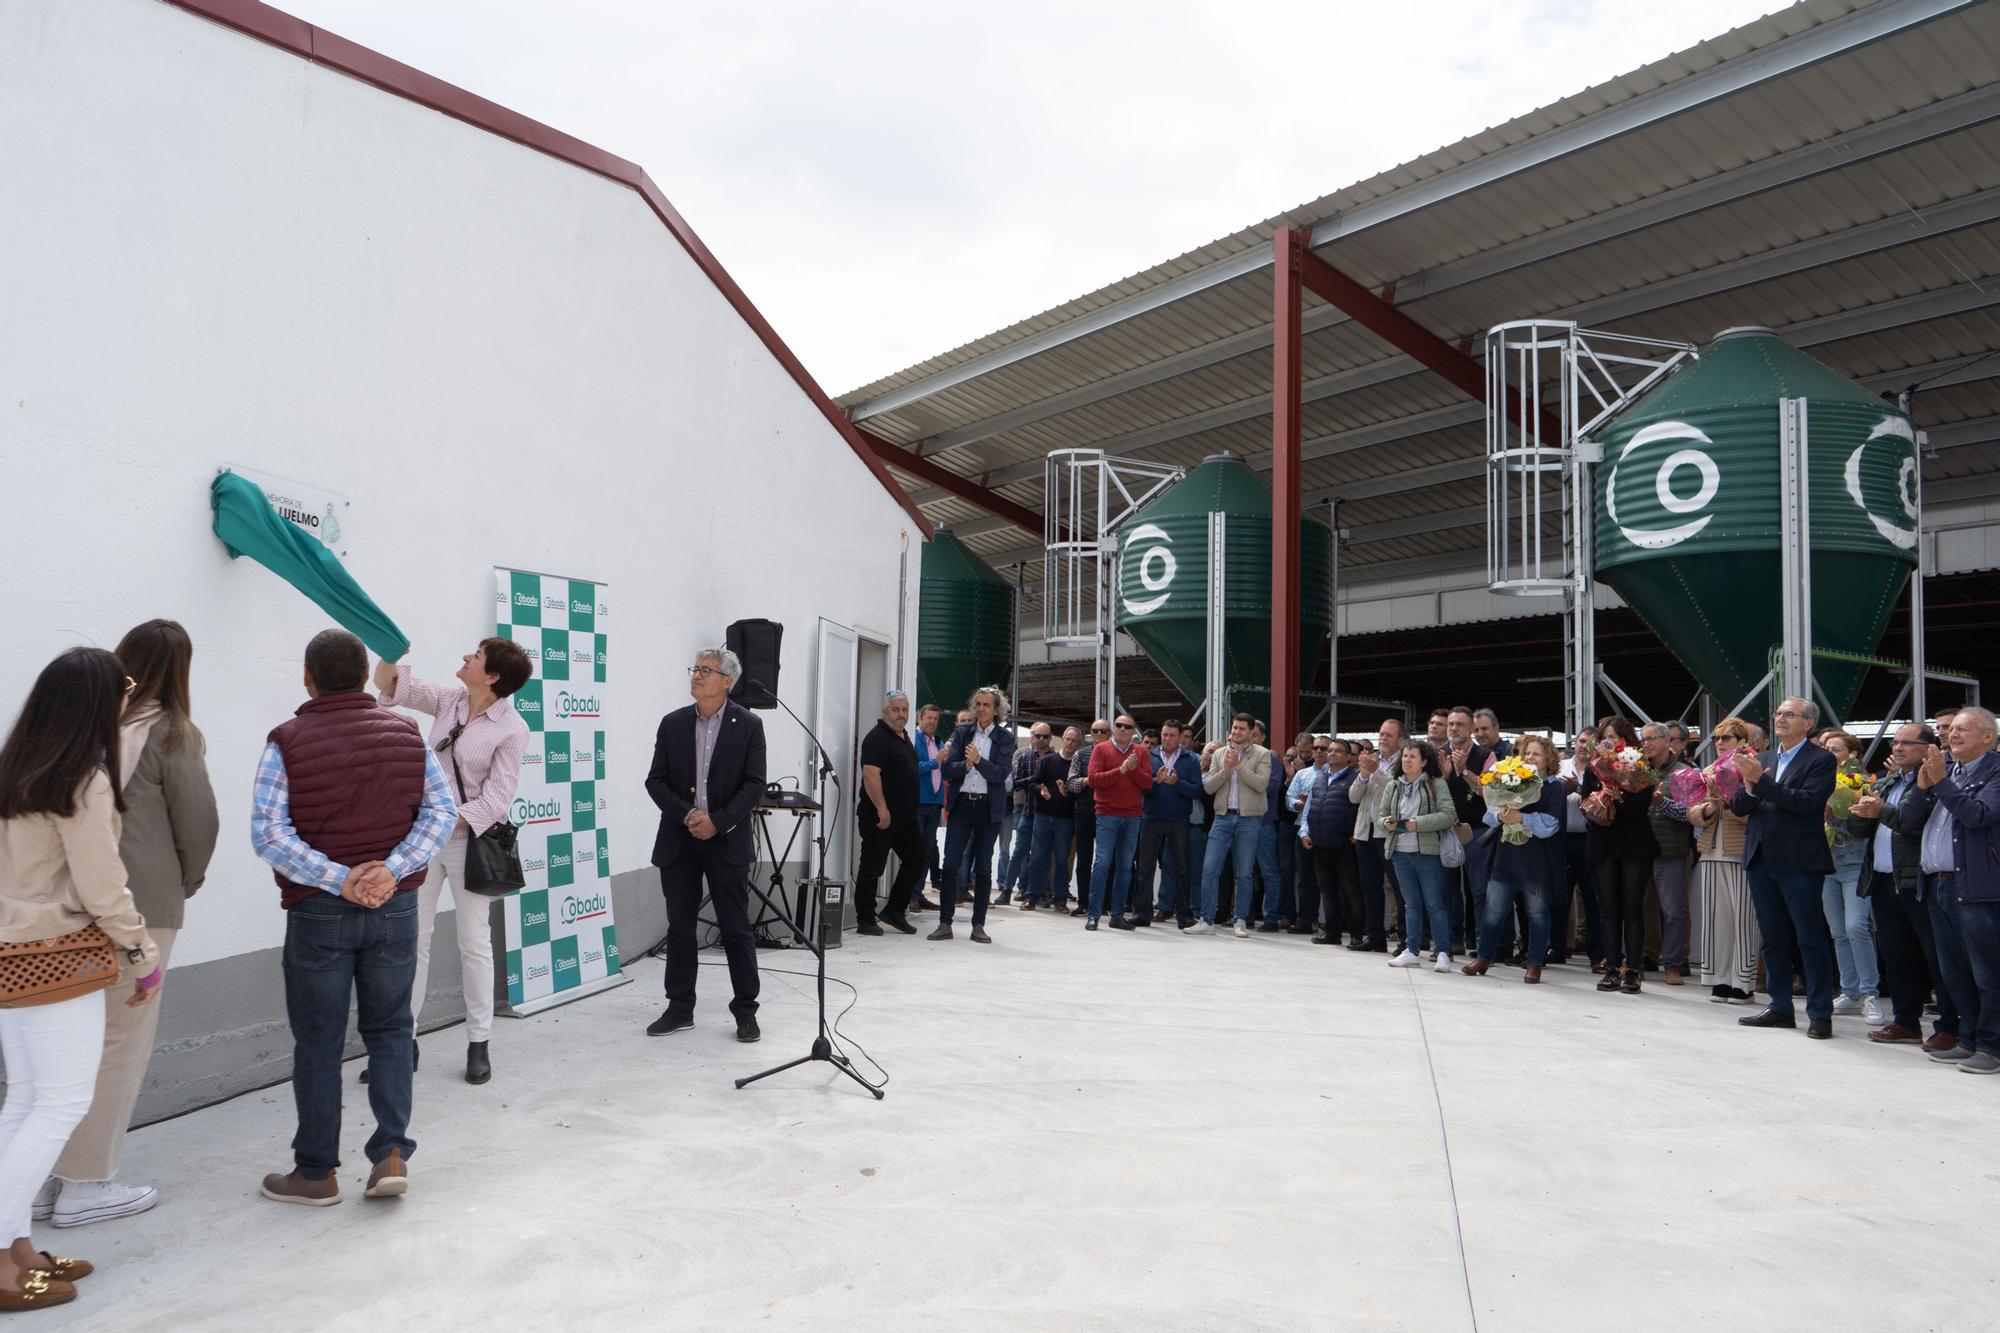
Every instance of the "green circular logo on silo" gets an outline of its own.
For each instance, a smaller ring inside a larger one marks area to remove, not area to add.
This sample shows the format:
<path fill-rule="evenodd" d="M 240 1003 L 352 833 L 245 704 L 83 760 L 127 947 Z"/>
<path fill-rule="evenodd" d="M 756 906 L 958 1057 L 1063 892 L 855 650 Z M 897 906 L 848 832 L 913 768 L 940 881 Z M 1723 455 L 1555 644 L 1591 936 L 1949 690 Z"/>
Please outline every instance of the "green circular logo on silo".
<path fill-rule="evenodd" d="M 1917 513 L 1916 498 L 1917 462 L 1913 429 L 1907 418 L 1887 415 L 1847 457 L 1842 471 L 1846 493 L 1885 540 L 1902 550 L 1914 550 L 1917 540 Z"/>
<path fill-rule="evenodd" d="M 1606 513 L 1626 541 L 1643 550 L 1659 550 L 1674 546 L 1702 532 L 1714 515 L 1704 513 L 1720 489 L 1720 472 L 1709 452 L 1714 443 L 1707 433 L 1685 421 L 1662 421 L 1639 430 L 1625 443 L 1611 467 L 1605 490 Z M 1653 484 L 1653 499 L 1664 516 L 1682 517 L 1685 521 L 1646 526 L 1619 517 L 1618 492 L 1621 476 L 1629 474 L 1640 485 L 1649 476 Z M 1650 446 L 1684 443 L 1685 447 L 1666 452 Z"/>
<path fill-rule="evenodd" d="M 1127 555 L 1135 560 L 1134 573 L 1144 594 L 1136 598 L 1128 591 L 1123 596 L 1123 607 L 1128 616 L 1145 616 L 1159 609 L 1167 601 L 1171 584 L 1177 572 L 1178 562 L 1171 548 L 1172 537 L 1155 523 L 1142 523 L 1131 530 L 1125 545 Z"/>

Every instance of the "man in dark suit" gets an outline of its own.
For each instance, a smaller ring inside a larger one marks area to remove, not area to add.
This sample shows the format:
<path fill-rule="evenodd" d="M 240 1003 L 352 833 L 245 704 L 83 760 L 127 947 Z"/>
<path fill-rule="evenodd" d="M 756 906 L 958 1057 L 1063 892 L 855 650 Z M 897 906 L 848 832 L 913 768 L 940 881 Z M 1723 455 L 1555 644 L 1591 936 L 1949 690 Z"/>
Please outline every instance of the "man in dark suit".
<path fill-rule="evenodd" d="M 1748 820 L 1742 858 L 1763 943 L 1762 956 L 1771 1001 L 1764 1011 L 1738 1019 L 1745 1027 L 1796 1028 L 1790 981 L 1795 948 L 1804 966 L 1809 1037 L 1823 1039 L 1832 1037 L 1833 992 L 1836 973 L 1831 937 L 1822 906 L 1822 885 L 1834 867 L 1825 832 L 1825 806 L 1836 785 L 1837 764 L 1830 752 L 1809 742 L 1819 711 L 1809 700 L 1784 699 L 1773 717 L 1777 748 L 1754 757 L 1746 747 L 1734 757 L 1744 785 L 1730 800 L 1730 810 Z"/>
<path fill-rule="evenodd" d="M 665 983 L 667 1008 L 646 1030 L 654 1036 L 692 1027 L 696 996 L 698 907 L 706 883 L 730 973 L 738 1041 L 754 1042 L 761 1036 L 756 1019 L 760 982 L 748 905 L 748 876 L 756 856 L 751 819 L 766 785 L 766 744 L 760 718 L 727 698 L 742 669 L 737 656 L 724 648 L 699 651 L 689 672 L 693 704 L 666 715 L 660 725 L 645 789 L 663 813 L 651 860 L 660 869 L 668 919 Z"/>
<path fill-rule="evenodd" d="M 1016 739 L 1012 727 L 1005 722 L 1006 698 L 996 685 L 974 691 L 971 721 L 957 726 L 940 768 L 947 782 L 954 786 L 944 854 L 946 880 L 940 908 L 940 925 L 926 938 L 945 941 L 953 937 L 952 925 L 960 878 L 969 851 L 977 890 L 973 898 L 971 939 L 979 944 L 992 942 L 983 927 L 989 904 L 993 845 L 1008 804 L 1008 788 Z"/>

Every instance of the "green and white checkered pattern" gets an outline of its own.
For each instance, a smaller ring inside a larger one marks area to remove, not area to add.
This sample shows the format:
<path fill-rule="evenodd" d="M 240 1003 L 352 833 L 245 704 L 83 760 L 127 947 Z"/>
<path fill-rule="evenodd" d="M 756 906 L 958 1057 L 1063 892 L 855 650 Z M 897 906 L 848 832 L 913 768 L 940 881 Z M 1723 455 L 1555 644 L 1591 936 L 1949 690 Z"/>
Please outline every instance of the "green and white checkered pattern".
<path fill-rule="evenodd" d="M 496 634 L 520 644 L 536 664 L 536 675 L 513 698 L 531 732 L 512 816 L 518 825 L 526 888 L 504 900 L 507 1004 L 517 1008 L 619 973 L 620 960 L 612 911 L 605 778 L 606 650 L 604 584 L 496 569 Z"/>

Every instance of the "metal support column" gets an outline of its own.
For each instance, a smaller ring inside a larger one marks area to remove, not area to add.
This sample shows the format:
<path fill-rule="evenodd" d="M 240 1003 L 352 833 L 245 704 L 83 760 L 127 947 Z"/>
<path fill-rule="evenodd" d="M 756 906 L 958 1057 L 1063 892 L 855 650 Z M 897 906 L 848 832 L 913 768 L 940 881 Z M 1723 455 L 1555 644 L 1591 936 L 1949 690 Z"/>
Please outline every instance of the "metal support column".
<path fill-rule="evenodd" d="M 1568 725 L 1571 737 L 1596 723 L 1597 667 L 1594 627 L 1594 545 L 1593 512 L 1590 465 L 1602 456 L 1588 442 L 1578 441 L 1570 459 L 1572 495 L 1582 498 L 1574 502 L 1569 523 L 1572 552 L 1571 585 L 1568 598 L 1570 616 L 1566 637 L 1571 656 L 1566 664 Z"/>
<path fill-rule="evenodd" d="M 1012 601 L 1012 663 L 1008 688 L 1008 697 L 1015 707 L 1019 708 L 1020 692 L 1019 688 L 1021 649 L 1022 611 L 1025 598 L 1025 562 L 1017 561 L 1015 565 L 1016 578 Z"/>
<path fill-rule="evenodd" d="M 1780 425 L 1781 581 L 1781 669 L 1776 677 L 1784 698 L 1814 699 L 1812 672 L 1812 604 L 1807 400 L 1800 398 L 1779 401 Z"/>
<path fill-rule="evenodd" d="M 1335 497 L 1327 501 L 1328 523 L 1330 529 L 1328 610 L 1329 626 L 1329 680 L 1327 716 L 1327 730 L 1331 736 L 1339 733 L 1339 706 L 1340 564 L 1341 532 L 1339 523 L 1340 499 Z"/>
<path fill-rule="evenodd" d="M 1306 233 L 1282 226 L 1275 235 L 1272 420 L 1273 424 L 1271 642 L 1269 739 L 1280 747 L 1298 730 L 1300 698 L 1301 393 L 1302 290 L 1300 273 L 1307 246 Z"/>
<path fill-rule="evenodd" d="M 1208 582 L 1206 591 L 1205 696 L 1202 707 L 1207 719 L 1205 737 L 1212 739 L 1225 739 L 1229 733 L 1233 704 L 1228 691 L 1226 639 L 1227 617 L 1226 534 L 1227 514 L 1213 510 L 1208 516 Z"/>
<path fill-rule="evenodd" d="M 1916 430 L 1913 448 L 1915 463 L 1912 485 L 1917 564 L 1910 587 L 1911 697 L 1912 717 L 1919 722 L 1928 722 L 1926 659 L 1925 579 L 1927 572 L 1927 546 L 1924 529 L 1923 484 L 1927 432 Z M 1899 397 L 1899 408 L 1907 417 L 1912 408 L 1912 394 L 1906 390 Z"/>

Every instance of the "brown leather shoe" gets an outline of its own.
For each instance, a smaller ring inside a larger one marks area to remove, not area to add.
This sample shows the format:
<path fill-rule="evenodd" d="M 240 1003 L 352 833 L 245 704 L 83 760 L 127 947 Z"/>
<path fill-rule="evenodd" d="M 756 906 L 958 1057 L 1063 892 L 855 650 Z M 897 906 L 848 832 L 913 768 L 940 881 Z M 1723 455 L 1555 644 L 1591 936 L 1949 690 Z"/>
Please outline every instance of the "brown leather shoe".
<path fill-rule="evenodd" d="M 1682 986 L 1684 982 L 1682 969 L 1675 967 L 1668 967 L 1665 974 L 1665 984 L 1672 986 Z"/>
<path fill-rule="evenodd" d="M 1898 1025 L 1892 1022 L 1878 1029 L 1870 1031 L 1867 1035 L 1870 1040 L 1881 1043 L 1920 1043 L 1923 1039 L 1920 1031 Z"/>
<path fill-rule="evenodd" d="M 26 1269 L 20 1271 L 19 1278 L 22 1288 L 19 1292 L 0 1289 L 0 1311 L 13 1312 L 31 1310 L 68 1303 L 76 1298 L 76 1290 L 71 1283 L 54 1277 L 45 1269 Z"/>
<path fill-rule="evenodd" d="M 1594 975 L 1601 975 L 1605 974 L 1607 969 L 1606 964 L 1602 959 L 1593 963 L 1591 970 Z"/>
<path fill-rule="evenodd" d="M 56 1279 L 73 1283 L 94 1272 L 94 1265 L 86 1260 L 55 1256 L 46 1251 L 39 1251 L 44 1261 L 43 1269 Z"/>
<path fill-rule="evenodd" d="M 296 1169 L 288 1174 L 270 1174 L 264 1178 L 260 1192 L 265 1198 L 280 1202 L 316 1207 L 330 1206 L 341 1201 L 337 1182 L 331 1172 L 324 1178 L 316 1181 L 304 1179 Z"/>
<path fill-rule="evenodd" d="M 1475 958 L 1462 966 L 1461 970 L 1463 974 L 1470 976 L 1482 976 L 1488 972 L 1490 964 L 1483 960 Z"/>
<path fill-rule="evenodd" d="M 393 1150 L 375 1165 L 365 1190 L 365 1196 L 371 1198 L 398 1197 L 404 1195 L 408 1188 L 407 1171 L 399 1150 Z"/>
<path fill-rule="evenodd" d="M 1958 1035 L 1939 1032 L 1922 1042 L 1922 1049 L 1927 1053 L 1943 1052 L 1955 1049 L 1961 1043 Z"/>
<path fill-rule="evenodd" d="M 1542 965 L 1528 965 L 1524 970 L 1523 980 L 1525 984 L 1539 984 L 1542 979 Z"/>

